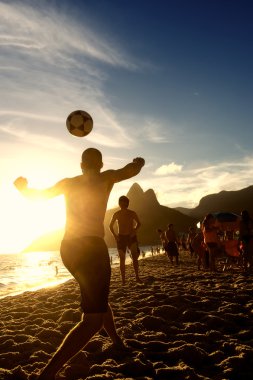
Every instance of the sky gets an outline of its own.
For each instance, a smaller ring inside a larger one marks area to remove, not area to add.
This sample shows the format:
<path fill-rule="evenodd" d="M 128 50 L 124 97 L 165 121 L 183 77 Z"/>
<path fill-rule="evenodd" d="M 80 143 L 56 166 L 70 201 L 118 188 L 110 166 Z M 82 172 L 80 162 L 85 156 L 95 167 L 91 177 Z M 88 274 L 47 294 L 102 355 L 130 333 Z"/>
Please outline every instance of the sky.
<path fill-rule="evenodd" d="M 133 183 L 137 181 L 144 191 L 153 188 L 160 204 L 170 207 L 196 207 L 203 196 L 225 190 L 238 190 L 253 184 L 252 122 L 253 118 L 253 2 L 249 0 L 154 0 L 0 0 L 0 179 L 0 252 L 11 252 L 19 250 L 41 233 L 63 226 L 65 217 L 63 199 L 59 198 L 41 203 L 24 199 L 13 186 L 13 182 L 19 175 L 28 178 L 29 186 L 41 188 L 52 185 L 60 179 L 81 174 L 80 159 L 82 151 L 89 147 L 96 147 L 103 152 L 104 170 L 121 168 L 137 156 L 145 157 L 146 164 L 139 176 L 115 185 L 107 207 L 115 207 L 119 196 L 127 193 Z M 75 137 L 68 133 L 65 122 L 68 114 L 77 109 L 82 109 L 92 114 L 94 125 L 92 132 L 84 138 Z"/>

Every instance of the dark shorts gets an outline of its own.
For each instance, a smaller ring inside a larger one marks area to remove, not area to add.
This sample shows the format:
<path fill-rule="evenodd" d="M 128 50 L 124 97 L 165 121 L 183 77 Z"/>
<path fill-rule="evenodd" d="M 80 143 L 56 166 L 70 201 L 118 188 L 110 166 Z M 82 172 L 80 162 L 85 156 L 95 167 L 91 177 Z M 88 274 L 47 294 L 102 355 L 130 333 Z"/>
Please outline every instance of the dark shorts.
<path fill-rule="evenodd" d="M 108 249 L 103 239 L 98 237 L 85 237 L 77 239 L 62 240 L 60 251 L 63 263 L 79 284 L 82 298 L 81 305 L 82 308 L 85 313 L 103 313 L 107 311 L 111 271 Z"/>
<path fill-rule="evenodd" d="M 218 244 L 215 242 L 210 242 L 206 243 L 207 247 L 212 249 L 213 248 L 218 248 Z"/>
<path fill-rule="evenodd" d="M 138 247 L 138 245 L 137 236 L 123 235 L 118 235 L 117 245 L 117 249 L 122 251 L 126 252 L 127 248 L 131 249 L 131 247 L 135 242 Z"/>
<path fill-rule="evenodd" d="M 168 242 L 166 245 L 165 251 L 166 250 L 168 256 L 177 256 L 179 255 L 178 250 L 177 244 L 174 242 Z"/>

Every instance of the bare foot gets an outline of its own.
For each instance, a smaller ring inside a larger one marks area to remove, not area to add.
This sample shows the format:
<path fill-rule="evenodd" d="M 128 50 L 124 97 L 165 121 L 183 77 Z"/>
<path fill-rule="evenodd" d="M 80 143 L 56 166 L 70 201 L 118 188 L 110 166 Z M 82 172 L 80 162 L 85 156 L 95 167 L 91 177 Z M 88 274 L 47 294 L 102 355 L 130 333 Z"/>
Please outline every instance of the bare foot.
<path fill-rule="evenodd" d="M 118 339 L 113 342 L 113 347 L 118 350 L 128 351 L 132 350 L 130 348 L 126 346 L 123 340 L 119 337 L 118 338 Z"/>

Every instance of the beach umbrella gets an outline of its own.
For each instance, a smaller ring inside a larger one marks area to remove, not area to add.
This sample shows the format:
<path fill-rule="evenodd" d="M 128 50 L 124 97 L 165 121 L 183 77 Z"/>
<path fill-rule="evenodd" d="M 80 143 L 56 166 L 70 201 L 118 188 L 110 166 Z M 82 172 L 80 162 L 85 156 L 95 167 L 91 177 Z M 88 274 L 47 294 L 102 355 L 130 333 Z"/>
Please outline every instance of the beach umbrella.
<path fill-rule="evenodd" d="M 218 220 L 220 222 L 234 222 L 241 218 L 240 217 L 239 215 L 231 212 L 217 212 L 213 214 L 216 220 Z"/>
<path fill-rule="evenodd" d="M 239 228 L 239 224 L 241 219 L 240 215 L 230 212 L 215 212 L 217 213 L 212 213 L 215 219 L 215 223 L 222 231 L 228 230 L 232 231 L 233 230 L 238 230 Z"/>

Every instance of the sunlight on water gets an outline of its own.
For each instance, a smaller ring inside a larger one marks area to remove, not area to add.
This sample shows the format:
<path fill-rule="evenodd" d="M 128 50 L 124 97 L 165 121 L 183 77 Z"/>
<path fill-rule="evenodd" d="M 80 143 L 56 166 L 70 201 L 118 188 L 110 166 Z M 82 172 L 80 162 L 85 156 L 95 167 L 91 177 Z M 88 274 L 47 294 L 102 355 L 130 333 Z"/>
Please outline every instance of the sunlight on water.
<path fill-rule="evenodd" d="M 48 252 L 34 252 L 14 254 L 0 254 L 0 299 L 9 295 L 14 295 L 22 293 L 26 291 L 36 290 L 41 288 L 54 286 L 64 282 L 72 278 L 72 277 L 62 263 L 59 251 L 52 251 Z M 110 248 L 109 252 L 111 260 L 111 266 L 115 267 L 119 266 L 119 260 L 117 250 L 114 248 Z M 150 256 L 149 247 L 143 247 L 146 253 L 146 257 Z M 126 264 L 132 262 L 128 254 L 126 260 Z"/>
<path fill-rule="evenodd" d="M 60 255 L 58 251 L 55 252 L 35 252 L 23 253 L 12 255 L 1 255 L 0 274 L 1 272 L 0 289 L 0 298 L 1 298 L 7 295 L 11 295 L 21 293 L 28 290 L 35 290 L 44 287 L 54 286 L 65 281 L 72 277 L 62 264 Z"/>

